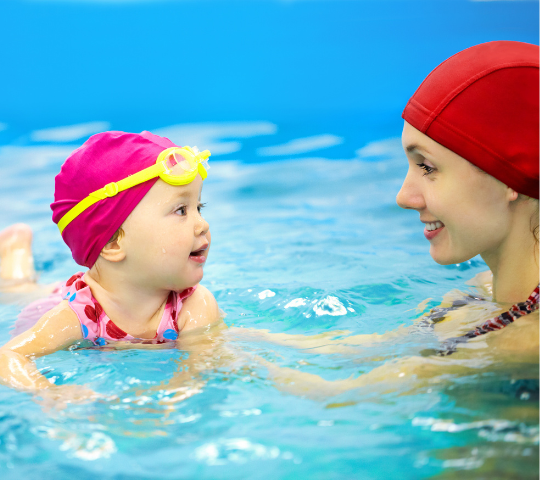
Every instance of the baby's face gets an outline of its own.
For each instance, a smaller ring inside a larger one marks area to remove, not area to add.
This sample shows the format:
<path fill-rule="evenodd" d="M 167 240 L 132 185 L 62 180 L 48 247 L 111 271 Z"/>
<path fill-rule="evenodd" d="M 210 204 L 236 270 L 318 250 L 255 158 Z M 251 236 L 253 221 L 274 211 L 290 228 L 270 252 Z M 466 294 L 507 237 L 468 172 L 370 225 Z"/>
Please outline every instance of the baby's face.
<path fill-rule="evenodd" d="M 199 174 L 189 185 L 172 186 L 159 179 L 125 221 L 122 227 L 125 233 L 122 243 L 126 253 L 126 266 L 129 270 L 130 280 L 139 284 L 144 288 L 180 291 L 199 283 L 203 276 L 203 267 L 207 258 L 210 244 L 209 226 L 200 213 L 202 206 L 200 202 L 203 182 Z"/>

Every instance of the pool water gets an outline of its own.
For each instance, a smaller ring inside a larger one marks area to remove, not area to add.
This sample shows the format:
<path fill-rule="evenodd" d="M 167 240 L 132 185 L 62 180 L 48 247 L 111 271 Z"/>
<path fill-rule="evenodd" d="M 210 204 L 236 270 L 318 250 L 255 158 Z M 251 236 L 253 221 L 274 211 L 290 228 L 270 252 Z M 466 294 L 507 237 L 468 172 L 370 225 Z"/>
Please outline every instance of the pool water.
<path fill-rule="evenodd" d="M 519 379 L 538 378 L 538 364 L 526 364 L 507 371 L 485 369 L 474 375 L 446 376 L 429 388 L 380 394 L 367 388 L 315 400 L 279 390 L 260 357 L 276 365 L 314 374 L 331 381 L 358 376 L 394 358 L 418 354 L 419 349 L 438 345 L 432 336 L 412 336 L 390 343 L 346 353 L 320 353 L 277 345 L 256 336 L 242 335 L 242 328 L 311 335 L 339 330 L 353 334 L 380 333 L 413 323 L 421 312 L 439 303 L 445 293 L 453 289 L 469 291 L 465 281 L 487 268 L 480 258 L 446 268 L 432 262 L 417 213 L 400 210 L 394 201 L 407 167 L 398 137 L 361 142 L 347 131 L 313 131 L 310 136 L 289 130 L 284 140 L 280 126 L 266 121 L 165 126 L 154 131 L 181 143 L 195 143 L 216 153 L 202 195 L 213 241 L 203 283 L 213 292 L 231 328 L 216 355 L 225 358 L 212 360 L 201 384 L 181 390 L 187 398 L 173 403 L 174 395 L 159 386 L 170 380 L 190 353 L 174 348 L 147 350 L 102 350 L 93 348 L 64 351 L 37 360 L 38 368 L 57 384 L 85 384 L 108 398 L 93 403 L 73 404 L 62 410 L 51 409 L 29 395 L 0 386 L 0 479 L 77 479 L 260 478 L 362 479 L 479 478 L 538 478 L 538 383 Z M 53 179 L 66 155 L 91 133 L 111 126 L 94 123 L 30 133 L 25 140 L 0 148 L 2 227 L 19 220 L 31 224 L 35 231 L 36 266 L 43 284 L 68 278 L 77 269 L 50 218 L 48 205 L 52 199 Z M 9 340 L 9 330 L 26 299 L 0 305 L 0 343 Z"/>

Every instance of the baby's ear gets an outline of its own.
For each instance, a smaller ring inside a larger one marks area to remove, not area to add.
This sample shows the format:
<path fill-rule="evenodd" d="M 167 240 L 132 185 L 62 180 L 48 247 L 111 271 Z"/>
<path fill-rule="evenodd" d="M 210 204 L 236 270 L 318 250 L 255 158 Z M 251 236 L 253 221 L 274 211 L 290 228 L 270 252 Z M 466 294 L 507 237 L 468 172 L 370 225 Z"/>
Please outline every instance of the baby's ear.
<path fill-rule="evenodd" d="M 112 262 L 119 262 L 125 259 L 126 255 L 124 250 L 122 247 L 122 238 L 118 238 L 111 241 L 105 245 L 100 254 L 101 257 L 106 260 Z"/>

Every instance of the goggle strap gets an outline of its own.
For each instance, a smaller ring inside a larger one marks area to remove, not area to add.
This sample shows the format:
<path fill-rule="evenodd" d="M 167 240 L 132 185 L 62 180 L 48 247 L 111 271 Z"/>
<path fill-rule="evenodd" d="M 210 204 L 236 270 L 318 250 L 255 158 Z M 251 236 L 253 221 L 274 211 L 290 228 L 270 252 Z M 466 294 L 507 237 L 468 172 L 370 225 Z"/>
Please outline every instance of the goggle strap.
<path fill-rule="evenodd" d="M 205 180 L 207 177 L 207 171 L 203 163 L 199 163 L 198 166 L 198 172 L 203 180 Z"/>
<path fill-rule="evenodd" d="M 97 197 L 88 196 L 76 205 L 71 209 L 62 217 L 58 223 L 58 227 L 61 234 L 67 226 L 72 221 L 79 215 L 88 208 L 99 201 L 101 199 Z"/>
<path fill-rule="evenodd" d="M 157 163 L 132 175 L 117 182 L 112 182 L 106 185 L 102 188 L 91 193 L 84 199 L 77 204 L 62 217 L 58 223 L 58 227 L 61 233 L 75 218 L 91 206 L 101 200 L 114 196 L 120 192 L 162 175 L 164 177 L 169 175 L 170 171 L 165 159 L 170 153 L 179 147 L 173 147 L 163 151 L 158 157 Z M 195 155 L 193 151 L 190 147 L 182 147 L 194 156 L 197 163 L 197 170 L 203 180 L 207 178 L 207 171 L 210 167 L 208 166 L 207 159 L 211 154 L 209 150 L 205 150 Z M 175 182 L 170 184 L 184 185 L 191 182 L 194 178 L 188 179 L 183 182 Z"/>
<path fill-rule="evenodd" d="M 128 189 L 157 177 L 161 173 L 167 169 L 163 161 L 117 182 L 111 182 L 104 187 L 91 193 L 84 199 L 77 204 L 64 215 L 58 223 L 58 227 L 61 234 L 69 223 L 91 206 L 101 200 L 114 196 L 120 192 Z"/>

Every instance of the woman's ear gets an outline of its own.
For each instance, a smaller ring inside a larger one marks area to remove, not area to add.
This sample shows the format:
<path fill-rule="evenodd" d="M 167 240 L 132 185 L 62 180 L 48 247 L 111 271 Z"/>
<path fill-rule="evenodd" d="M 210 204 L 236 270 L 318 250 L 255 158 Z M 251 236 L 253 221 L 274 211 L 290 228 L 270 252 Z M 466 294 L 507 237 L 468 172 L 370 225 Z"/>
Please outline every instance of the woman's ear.
<path fill-rule="evenodd" d="M 509 187 L 507 187 L 507 197 L 509 201 L 514 201 L 518 199 L 519 195 L 519 193 L 511 188 Z"/>
<path fill-rule="evenodd" d="M 122 247 L 122 238 L 120 237 L 108 243 L 101 251 L 100 256 L 104 259 L 111 262 L 119 262 L 125 259 L 126 255 L 125 251 Z"/>

